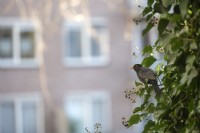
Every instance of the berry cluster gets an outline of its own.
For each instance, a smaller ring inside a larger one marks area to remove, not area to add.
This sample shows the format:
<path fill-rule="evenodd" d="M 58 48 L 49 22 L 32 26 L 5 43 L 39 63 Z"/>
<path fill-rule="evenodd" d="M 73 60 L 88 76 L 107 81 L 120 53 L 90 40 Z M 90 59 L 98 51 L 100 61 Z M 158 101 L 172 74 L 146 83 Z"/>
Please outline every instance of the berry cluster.
<path fill-rule="evenodd" d="M 158 17 L 157 19 L 154 15 L 153 17 L 150 21 L 153 25 L 157 25 L 158 23 Z"/>
<path fill-rule="evenodd" d="M 135 91 L 133 91 L 134 88 L 131 90 L 126 89 L 124 92 L 125 94 L 125 98 L 126 98 L 132 101 L 132 103 L 135 103 L 136 102 L 134 96 L 133 98 L 133 94 L 135 94 Z"/>
<path fill-rule="evenodd" d="M 103 132 L 99 131 L 102 127 L 100 123 L 95 123 L 94 128 L 95 129 L 94 133 L 101 133 Z M 91 133 L 87 128 L 86 126 L 85 130 L 87 133 Z"/>
<path fill-rule="evenodd" d="M 122 117 L 122 123 L 124 126 L 128 128 L 128 124 L 129 126 L 128 122 L 125 117 Z"/>

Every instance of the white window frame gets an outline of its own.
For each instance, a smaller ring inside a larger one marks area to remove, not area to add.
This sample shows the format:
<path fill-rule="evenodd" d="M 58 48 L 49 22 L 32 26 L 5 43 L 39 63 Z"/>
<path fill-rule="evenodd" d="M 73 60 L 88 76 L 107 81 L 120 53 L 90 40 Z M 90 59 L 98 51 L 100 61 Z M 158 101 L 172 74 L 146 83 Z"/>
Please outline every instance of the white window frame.
<path fill-rule="evenodd" d="M 82 111 L 83 123 L 85 125 L 82 125 L 89 128 L 87 129 L 93 130 L 94 128 L 94 124 L 98 122 L 97 121 L 93 121 L 93 117 L 91 116 L 95 115 L 92 113 L 92 104 L 94 100 L 101 100 L 103 103 L 103 109 L 102 114 L 103 118 L 102 119 L 102 123 L 100 123 L 102 126 L 102 132 L 110 132 L 112 128 L 111 105 L 111 100 L 110 95 L 106 92 L 91 92 L 84 94 L 85 92 L 84 93 L 79 91 L 80 92 L 74 92 L 70 93 L 66 96 L 65 103 L 65 111 L 67 115 L 67 102 L 73 99 L 82 99 L 82 101 L 84 105 L 84 107 Z"/>
<path fill-rule="evenodd" d="M 3 27 L 7 27 L 11 28 L 12 33 L 12 44 L 13 48 L 12 51 L 13 57 L 11 58 L 0 58 L 0 67 L 3 68 L 34 68 L 38 67 L 39 62 L 38 59 L 38 54 L 39 56 L 38 49 L 38 36 L 39 34 L 37 29 L 38 23 L 35 23 L 35 21 L 30 19 L 31 20 L 25 20 L 14 18 L 1 18 L 0 21 L 0 26 Z M 20 56 L 20 34 L 22 30 L 27 31 L 25 30 L 30 31 L 34 33 L 34 57 L 29 59 L 22 59 Z"/>
<path fill-rule="evenodd" d="M 23 122 L 21 118 L 22 110 L 22 103 L 25 102 L 34 102 L 36 103 L 37 111 L 37 133 L 45 133 L 44 118 L 44 106 L 42 100 L 42 99 L 39 93 L 22 93 L 18 94 L 1 94 L 0 101 L 1 102 L 12 102 L 14 103 L 15 111 L 15 129 L 16 133 L 22 133 L 23 131 Z"/>
<path fill-rule="evenodd" d="M 105 19 L 103 18 L 94 18 L 90 21 L 76 22 L 75 21 L 71 22 L 66 22 L 64 25 L 63 38 L 63 49 L 64 65 L 68 67 L 81 67 L 100 66 L 104 66 L 108 64 L 109 60 L 109 37 L 107 23 Z M 81 57 L 70 57 L 66 55 L 67 51 L 66 52 L 67 47 L 67 43 L 69 43 L 70 42 L 66 42 L 68 36 L 68 32 L 69 32 L 71 28 L 80 28 L 81 34 L 81 38 L 82 42 L 81 43 L 81 47 L 84 49 L 81 49 L 82 55 Z M 100 49 L 101 52 L 99 57 L 96 57 L 92 56 L 91 49 L 91 31 L 92 25 L 98 25 L 105 26 L 105 30 L 101 32 L 101 36 Z"/>

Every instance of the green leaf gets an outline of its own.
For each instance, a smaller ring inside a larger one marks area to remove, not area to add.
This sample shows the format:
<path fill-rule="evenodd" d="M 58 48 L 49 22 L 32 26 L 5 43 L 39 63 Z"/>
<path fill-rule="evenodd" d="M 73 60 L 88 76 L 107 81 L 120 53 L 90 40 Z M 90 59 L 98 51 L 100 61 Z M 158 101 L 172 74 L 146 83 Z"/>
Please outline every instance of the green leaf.
<path fill-rule="evenodd" d="M 150 21 L 144 30 L 143 30 L 142 34 L 143 36 L 153 28 L 154 26 Z"/>
<path fill-rule="evenodd" d="M 150 7 L 145 7 L 145 8 L 142 13 L 143 17 L 144 16 L 151 12 L 152 10 L 152 8 Z"/>
<path fill-rule="evenodd" d="M 154 111 L 154 118 L 157 119 L 161 117 L 162 117 L 162 115 L 168 110 L 164 109 L 158 109 Z"/>
<path fill-rule="evenodd" d="M 170 15 L 169 21 L 172 22 L 177 23 L 175 22 L 180 22 L 181 20 L 181 15 L 179 14 L 174 14 Z"/>
<path fill-rule="evenodd" d="M 170 5 L 172 5 L 174 2 L 174 0 L 162 0 L 164 6 L 167 7 Z"/>
<path fill-rule="evenodd" d="M 148 22 L 153 16 L 153 14 L 148 14 L 146 17 L 146 22 Z"/>
<path fill-rule="evenodd" d="M 141 118 L 139 117 L 142 117 L 138 114 L 134 114 L 134 116 L 133 114 L 129 120 L 129 124 L 128 127 L 133 126 L 131 125 L 136 124 L 140 122 Z"/>
<path fill-rule="evenodd" d="M 194 62 L 196 58 L 196 56 L 194 55 L 189 55 L 186 60 L 186 63 L 192 67 Z"/>
<path fill-rule="evenodd" d="M 190 49 L 192 50 L 196 50 L 198 48 L 196 43 L 194 42 L 193 41 L 190 45 Z"/>
<path fill-rule="evenodd" d="M 151 54 L 153 51 L 153 49 L 151 45 L 147 45 L 147 47 L 146 45 L 142 51 L 143 55 L 146 54 Z"/>
<path fill-rule="evenodd" d="M 138 87 L 140 87 L 144 85 L 140 82 L 135 81 L 135 85 Z"/>
<path fill-rule="evenodd" d="M 188 109 L 190 113 L 191 116 L 194 112 L 195 108 L 195 103 L 193 99 L 191 99 L 189 105 Z M 190 115 L 189 117 L 191 117 Z"/>
<path fill-rule="evenodd" d="M 156 61 L 155 57 L 151 56 L 144 58 L 141 64 L 147 67 L 149 67 Z"/>
<path fill-rule="evenodd" d="M 151 120 L 149 120 L 147 124 L 146 124 L 142 133 L 146 133 L 150 131 L 152 128 L 153 127 L 155 126 L 155 122 Z"/>
<path fill-rule="evenodd" d="M 161 35 L 165 30 L 169 22 L 169 20 L 167 19 L 160 19 L 158 26 L 159 35 Z"/>
<path fill-rule="evenodd" d="M 186 15 L 188 8 L 187 9 L 188 1 L 189 0 L 179 0 L 179 6 L 182 17 L 184 17 Z"/>
<path fill-rule="evenodd" d="M 154 2 L 154 0 L 148 0 L 148 4 L 147 2 L 148 6 L 151 6 Z"/>
<path fill-rule="evenodd" d="M 189 75 L 188 74 L 188 79 L 187 83 L 188 87 L 190 83 L 191 83 L 192 79 L 196 77 L 198 74 L 197 68 L 196 70 L 194 67 L 193 67 Z"/>
<path fill-rule="evenodd" d="M 183 40 L 178 37 L 174 37 L 176 38 L 172 38 L 170 42 L 170 44 L 172 44 L 171 50 L 172 49 L 174 51 L 179 50 L 183 45 Z"/>
<path fill-rule="evenodd" d="M 154 13 L 158 13 L 161 14 L 166 12 L 166 10 L 162 4 L 162 3 L 157 2 L 157 3 L 154 4 Z"/>
<path fill-rule="evenodd" d="M 142 109 L 142 107 L 136 107 L 133 112 L 134 113 L 140 112 Z"/>
<path fill-rule="evenodd" d="M 146 111 L 149 113 L 153 113 L 155 109 L 155 107 L 153 103 L 151 103 L 147 106 Z"/>
<path fill-rule="evenodd" d="M 180 110 L 183 106 L 183 103 L 178 103 L 176 106 L 175 110 L 174 111 L 174 115 L 178 115 L 178 114 Z"/>

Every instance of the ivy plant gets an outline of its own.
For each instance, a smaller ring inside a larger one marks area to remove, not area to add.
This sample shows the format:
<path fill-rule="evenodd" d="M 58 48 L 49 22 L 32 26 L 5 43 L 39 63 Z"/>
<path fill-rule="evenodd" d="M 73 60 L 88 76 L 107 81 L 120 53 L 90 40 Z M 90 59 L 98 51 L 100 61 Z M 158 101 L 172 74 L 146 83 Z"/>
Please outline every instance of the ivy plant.
<path fill-rule="evenodd" d="M 123 124 L 128 127 L 138 123 L 143 120 L 147 121 L 144 127 L 143 133 L 150 133 L 154 132 L 163 133 L 161 132 L 170 133 L 200 133 L 200 1 L 196 0 L 148 0 L 147 5 L 143 10 L 142 14 L 146 19 L 147 25 L 142 34 L 145 35 L 154 27 L 156 27 L 158 31 L 158 38 L 155 44 L 146 46 L 143 50 L 143 54 L 146 55 L 142 62 L 143 66 L 149 67 L 157 61 L 156 57 L 153 56 L 152 52 L 161 52 L 163 56 L 163 63 L 159 63 L 156 67 L 156 71 L 158 75 L 162 75 L 161 83 L 162 95 L 160 96 L 155 96 L 156 102 L 152 102 L 151 98 L 153 94 L 153 90 L 151 86 L 146 86 L 139 82 L 135 82 L 136 88 L 126 91 L 126 97 L 135 102 L 135 99 L 131 98 L 131 95 L 135 94 L 144 99 L 142 104 L 134 109 L 133 113 L 127 121 L 123 117 Z M 157 23 L 151 21 L 156 18 Z"/>

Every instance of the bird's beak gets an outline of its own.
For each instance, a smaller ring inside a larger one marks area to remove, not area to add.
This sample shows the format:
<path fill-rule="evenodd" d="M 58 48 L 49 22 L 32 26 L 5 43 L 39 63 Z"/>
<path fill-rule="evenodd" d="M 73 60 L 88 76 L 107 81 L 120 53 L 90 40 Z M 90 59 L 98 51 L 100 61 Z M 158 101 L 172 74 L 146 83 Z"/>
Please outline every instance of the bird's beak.
<path fill-rule="evenodd" d="M 133 66 L 129 69 L 134 69 L 134 66 Z"/>

